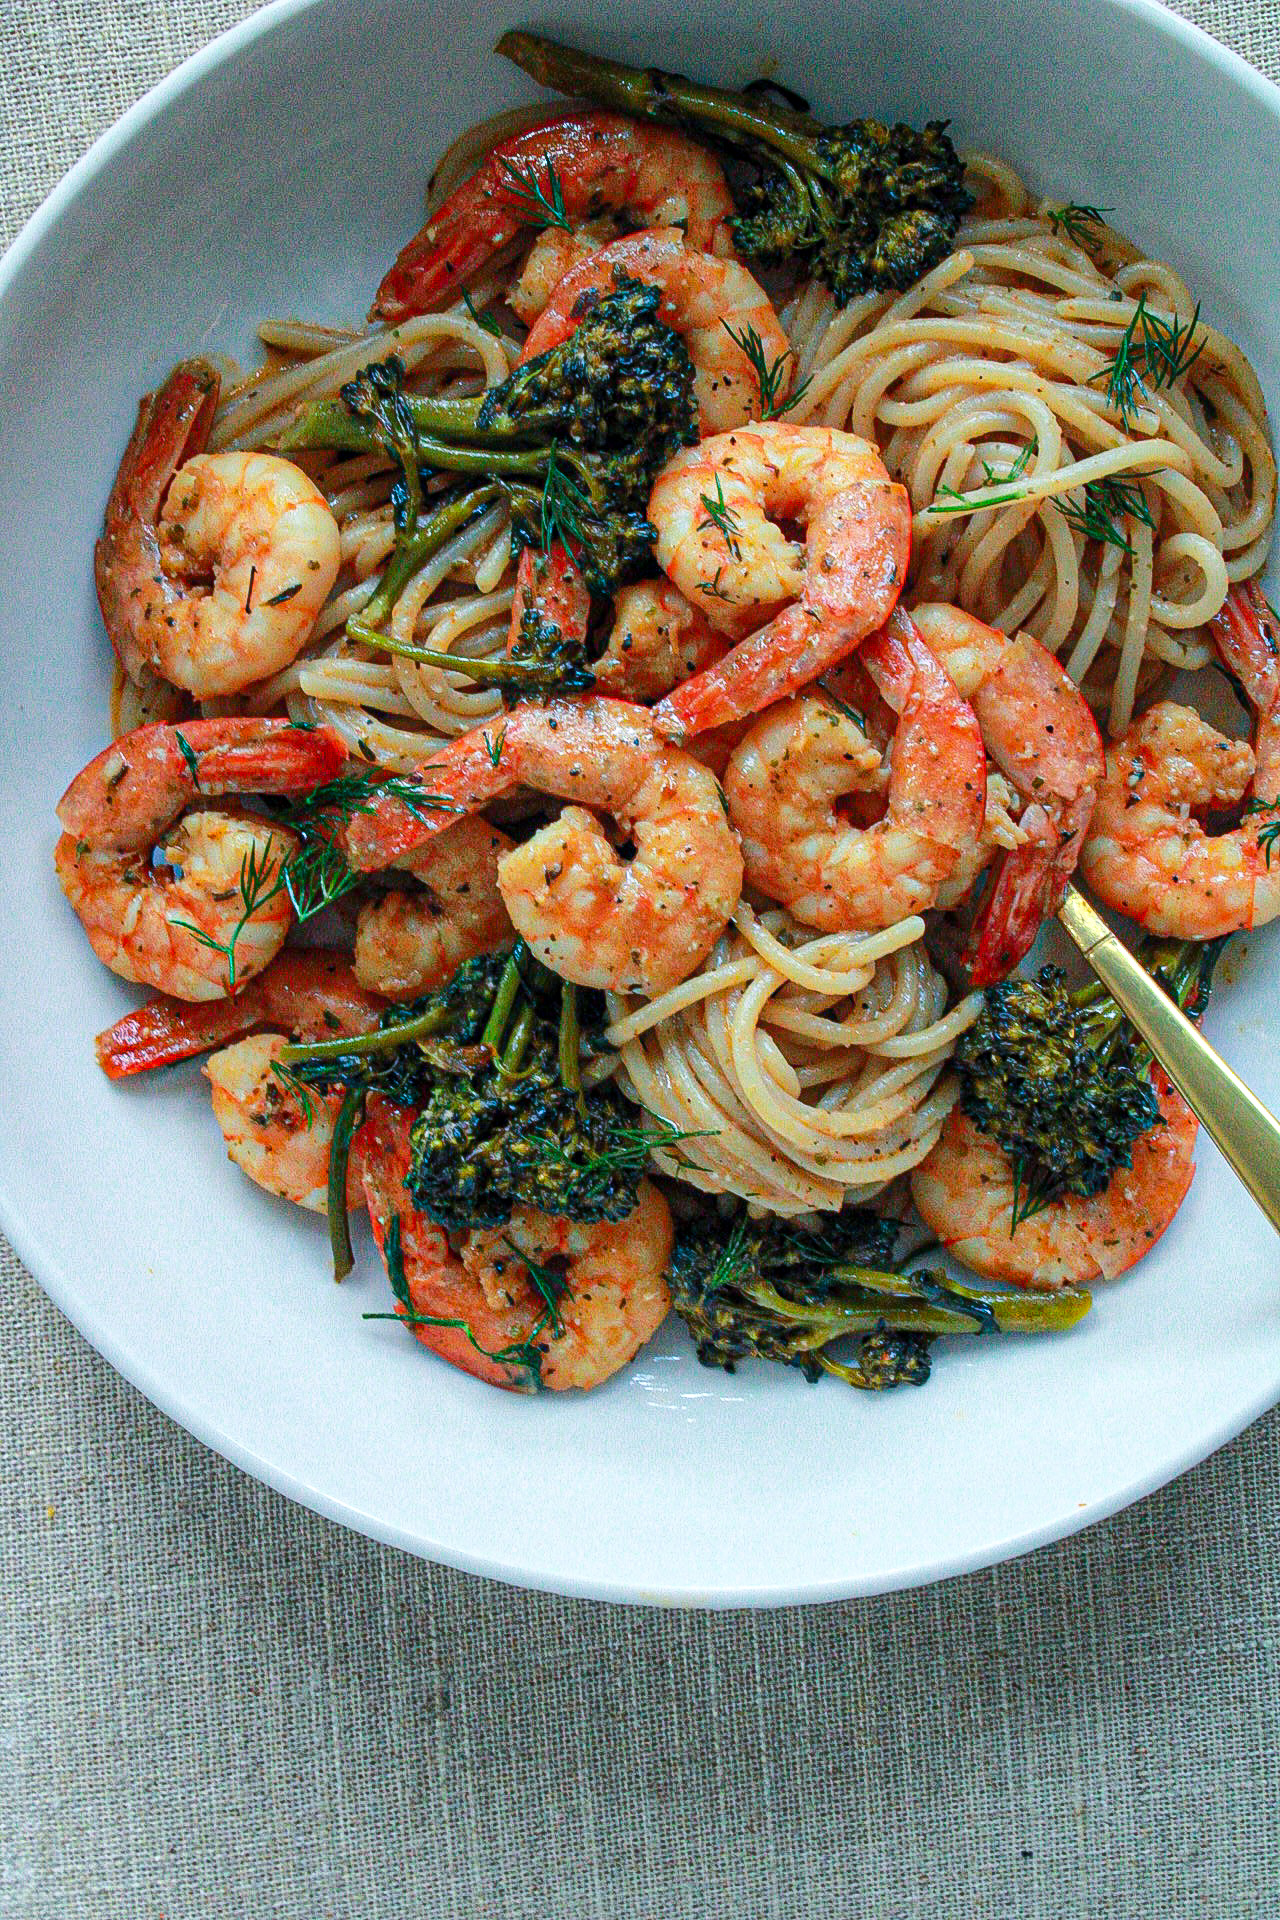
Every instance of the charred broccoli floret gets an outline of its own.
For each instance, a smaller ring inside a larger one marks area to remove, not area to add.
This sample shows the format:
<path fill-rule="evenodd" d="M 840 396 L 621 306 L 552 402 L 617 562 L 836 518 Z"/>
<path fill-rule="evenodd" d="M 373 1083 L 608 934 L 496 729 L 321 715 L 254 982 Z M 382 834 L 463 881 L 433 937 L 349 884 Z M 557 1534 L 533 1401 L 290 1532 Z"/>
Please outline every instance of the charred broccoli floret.
<path fill-rule="evenodd" d="M 1069 1288 L 1054 1295 L 1013 1294 L 963 1285 L 927 1268 L 904 1273 L 893 1263 L 899 1224 L 863 1209 L 847 1210 L 817 1230 L 799 1228 L 777 1218 L 762 1222 L 706 1214 L 679 1227 L 670 1272 L 673 1304 L 690 1329 L 702 1364 L 733 1370 L 740 1358 L 757 1357 L 796 1367 L 812 1382 L 827 1373 L 867 1391 L 923 1382 L 929 1378 L 931 1341 L 940 1335 L 1066 1329 L 1089 1309 L 1089 1293 Z M 853 1358 L 840 1358 L 831 1347 L 853 1339 Z"/>
<path fill-rule="evenodd" d="M 951 249 L 961 215 L 973 202 L 963 183 L 964 168 L 941 121 L 931 121 L 921 130 L 864 119 L 832 128 L 754 91 L 738 92 L 693 84 L 681 76 L 593 57 L 532 34 L 512 31 L 499 39 L 498 50 L 543 84 L 637 117 L 673 122 L 753 162 L 758 176 L 742 190 L 733 232 L 741 252 L 770 263 L 790 263 L 823 279 L 841 305 L 861 292 L 908 288 Z"/>
<path fill-rule="evenodd" d="M 286 1048 L 282 1067 L 298 1092 L 343 1090 L 354 1113 L 372 1091 L 418 1113 L 411 1134 L 412 1160 L 406 1184 L 416 1204 L 447 1230 L 500 1225 L 518 1204 L 581 1221 L 623 1219 L 634 1208 L 638 1185 L 651 1149 L 680 1139 L 675 1130 L 635 1125 L 632 1111 L 611 1088 L 583 1088 L 581 1064 L 602 1052 L 603 1001 L 548 973 L 519 941 L 511 954 L 491 954 L 463 963 L 445 986 L 407 1005 L 390 1008 L 375 1031 L 362 1037 Z M 331 1155 L 330 1191 L 345 1189 L 345 1164 L 335 1172 Z"/>
<path fill-rule="evenodd" d="M 510 503 L 515 545 L 564 544 L 593 592 L 608 595 L 648 565 L 655 533 L 645 514 L 654 476 L 673 452 L 698 438 L 692 364 L 682 338 L 656 318 L 661 292 L 620 275 L 615 291 L 593 300 L 573 334 L 483 394 L 453 400 L 406 394 L 403 365 L 395 356 L 366 369 L 342 389 L 339 401 L 315 404 L 282 438 L 281 447 L 383 451 L 400 469 L 392 494 L 398 544 L 378 589 L 351 630 L 364 640 L 390 645 L 380 628 L 406 582 L 446 540 L 502 495 Z M 432 493 L 427 490 L 447 476 L 472 476 L 467 484 Z M 486 663 L 493 679 L 506 663 Z M 428 650 L 396 648 L 430 660 Z M 470 666 L 450 655 L 449 667 Z"/>
<path fill-rule="evenodd" d="M 1151 1054 L 1109 994 L 1096 982 L 1070 993 L 1060 968 L 1045 966 L 1034 979 L 1011 978 L 987 990 L 982 1013 L 958 1044 L 953 1061 L 960 1078 L 962 1110 L 1009 1155 L 1019 1193 L 1019 1214 L 1028 1214 L 1067 1192 L 1087 1197 L 1102 1191 L 1119 1167 L 1131 1167 L 1134 1142 L 1161 1120 L 1149 1072 Z M 1198 1018 L 1208 1000 L 1213 972 L 1226 941 L 1204 944 L 1146 938 L 1137 955 L 1183 1010 Z"/>

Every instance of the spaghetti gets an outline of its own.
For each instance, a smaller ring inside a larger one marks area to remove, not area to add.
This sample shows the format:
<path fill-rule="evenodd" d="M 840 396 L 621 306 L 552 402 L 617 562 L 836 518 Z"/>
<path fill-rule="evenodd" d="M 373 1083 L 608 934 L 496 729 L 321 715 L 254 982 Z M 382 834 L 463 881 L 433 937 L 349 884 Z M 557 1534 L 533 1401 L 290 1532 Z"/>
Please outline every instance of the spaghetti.
<path fill-rule="evenodd" d="M 653 1154 L 659 1169 L 709 1194 L 736 1194 L 757 1209 L 784 1215 L 838 1209 L 848 1199 L 868 1199 L 926 1157 L 958 1095 L 945 1067 L 956 1040 L 976 1016 L 982 997 L 974 994 L 947 1011 L 947 987 L 924 953 L 924 921 L 912 916 L 882 933 L 810 935 L 779 910 L 757 915 L 744 901 L 703 971 L 646 1005 L 609 995 L 611 1022 L 605 1036 L 619 1051 L 618 1084 L 637 1104 L 691 1139 Z"/>
<path fill-rule="evenodd" d="M 1211 658 L 1204 628 L 1225 600 L 1228 585 L 1256 574 L 1269 551 L 1278 482 L 1259 382 L 1239 348 L 1198 316 L 1189 290 L 1169 267 L 1147 260 L 1089 209 L 1046 210 L 1008 166 L 984 156 L 970 156 L 967 174 L 980 202 L 961 228 L 958 247 L 906 294 L 863 296 L 838 311 L 825 288 L 808 283 L 782 315 L 809 386 L 795 416 L 850 429 L 878 442 L 887 466 L 910 490 L 916 532 L 911 589 L 916 598 L 952 602 L 1008 632 L 1026 628 L 1059 656 L 1119 733 L 1129 724 L 1138 690 L 1165 667 L 1199 668 Z"/>

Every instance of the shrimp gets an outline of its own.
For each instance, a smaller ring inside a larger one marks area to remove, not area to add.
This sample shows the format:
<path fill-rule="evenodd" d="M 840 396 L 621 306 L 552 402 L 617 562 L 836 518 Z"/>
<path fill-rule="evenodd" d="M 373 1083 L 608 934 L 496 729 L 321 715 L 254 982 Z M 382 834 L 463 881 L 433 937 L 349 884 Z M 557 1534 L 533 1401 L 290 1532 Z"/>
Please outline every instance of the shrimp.
<path fill-rule="evenodd" d="M 637 227 L 680 226 L 691 247 L 732 258 L 731 221 L 735 208 L 722 168 L 712 154 L 675 129 L 642 124 L 614 112 L 570 109 L 549 116 L 496 146 L 473 175 L 452 192 L 400 252 L 378 289 L 370 317 L 391 323 L 448 305 L 499 251 L 530 227 L 545 226 L 539 200 L 558 201 L 557 220 L 575 227 L 606 212 L 621 215 Z"/>
<path fill-rule="evenodd" d="M 877 930 L 932 907 L 963 851 L 982 831 L 986 788 L 985 757 L 978 722 L 928 648 L 909 628 L 901 637 L 891 629 L 869 641 L 880 681 L 892 686 L 899 715 L 884 816 L 869 826 L 849 824 L 837 814 L 836 801 L 852 791 L 875 792 L 884 787 L 880 752 L 853 711 L 804 693 L 765 711 L 730 757 L 724 784 L 731 822 L 740 832 L 747 880 L 807 924 L 826 930 Z"/>
<path fill-rule="evenodd" d="M 277 455 L 245 452 L 203 453 L 218 398 L 218 373 L 204 361 L 188 361 L 176 368 L 158 392 L 145 398 L 109 499 L 103 533 L 95 548 L 95 577 L 101 616 L 125 674 L 137 682 L 146 668 L 199 699 L 231 694 L 288 666 L 301 649 L 339 573 L 340 533 L 322 493 L 300 468 Z"/>
<path fill-rule="evenodd" d="M 663 571 L 719 631 L 738 643 L 723 659 L 694 675 L 654 709 L 657 729 L 675 741 L 760 710 L 800 688 L 845 657 L 886 621 L 902 589 L 909 557 L 911 513 L 908 495 L 890 478 L 871 443 L 838 430 L 764 422 L 718 436 L 677 454 L 656 478 L 648 513 L 657 530 L 656 556 Z M 804 549 L 789 539 L 775 520 L 796 521 L 808 529 Z"/>
<path fill-rule="evenodd" d="M 530 327 L 546 307 L 560 282 L 568 271 L 607 243 L 613 235 L 602 220 L 571 229 L 548 227 L 537 236 L 517 280 L 507 297 L 507 303 L 526 327 Z"/>
<path fill-rule="evenodd" d="M 655 733 L 647 710 L 623 701 L 596 698 L 517 707 L 507 718 L 497 762 L 481 729 L 462 735 L 428 761 L 422 771 L 437 795 L 473 811 L 519 786 L 576 803 L 498 860 L 498 889 L 515 928 L 550 969 L 578 984 L 644 994 L 659 993 L 692 973 L 717 941 L 741 895 L 743 862 L 714 776 L 689 755 L 673 748 Z M 382 867 L 440 832 L 442 816 L 416 815 L 388 795 L 344 831 L 347 856 L 362 870 Z M 589 807 L 609 812 L 636 850 L 630 862 L 622 860 Z"/>
<path fill-rule="evenodd" d="M 658 578 L 623 587 L 614 598 L 614 621 L 605 650 L 593 667 L 598 691 L 644 704 L 662 697 L 696 672 L 720 658 L 727 650 L 727 642 L 668 580 Z"/>
<path fill-rule="evenodd" d="M 285 827 L 207 807 L 184 811 L 209 795 L 306 792 L 332 776 L 345 759 L 345 747 L 328 728 L 300 729 L 282 720 L 241 718 L 143 726 L 107 747 L 73 780 L 56 809 L 64 830 L 54 851 L 57 876 L 98 957 L 119 976 L 191 1001 L 219 999 L 262 970 L 281 948 L 293 918 L 282 872 L 298 841 Z"/>
<path fill-rule="evenodd" d="M 100 1065 L 111 1079 L 130 1077 L 215 1049 L 203 1070 L 211 1083 L 213 1111 L 233 1162 L 263 1189 L 313 1211 L 327 1212 L 327 1182 L 334 1127 L 344 1095 L 310 1089 L 304 1099 L 274 1069 L 287 1039 L 317 1040 L 368 1033 L 376 1024 L 385 1004 L 358 986 L 347 954 L 323 949 L 286 950 L 233 999 L 191 1005 L 161 995 L 125 1016 L 97 1037 L 96 1050 Z M 348 1207 L 363 1205 L 363 1191 L 352 1161 L 347 1175 Z"/>
<path fill-rule="evenodd" d="M 275 1072 L 275 1065 L 288 1042 L 284 1034 L 263 1033 L 250 1036 L 212 1054 L 202 1070 L 211 1085 L 213 1113 L 227 1146 L 228 1158 L 261 1189 L 313 1212 L 327 1213 L 329 1168 L 334 1130 L 344 1099 L 343 1093 L 309 1090 L 304 1098 Z M 365 1203 L 356 1159 L 348 1161 L 346 1195 L 348 1211 Z"/>
<path fill-rule="evenodd" d="M 1080 858 L 1083 876 L 1099 899 L 1158 934 L 1201 941 L 1264 924 L 1280 914 L 1280 860 L 1275 854 L 1280 806 L 1280 652 L 1270 611 L 1254 582 L 1247 588 L 1233 587 L 1212 631 L 1219 654 L 1239 681 L 1256 718 L 1254 745 L 1221 735 L 1190 708 L 1160 701 L 1138 718 L 1108 752 L 1096 812 Z M 1192 809 L 1224 809 L 1246 802 L 1241 824 L 1229 831 L 1211 835 Z"/>
<path fill-rule="evenodd" d="M 356 980 L 363 986 L 394 999 L 409 999 L 444 981 L 465 959 L 509 945 L 514 934 L 497 885 L 498 860 L 513 844 L 509 837 L 480 816 L 456 820 L 446 832 L 405 856 L 399 862 L 420 884 L 419 892 L 393 891 L 362 906 L 357 925 L 354 960 Z"/>
<path fill-rule="evenodd" d="M 386 1259 L 393 1229 L 408 1299 L 411 1330 L 432 1352 L 480 1380 L 514 1390 L 592 1388 L 626 1365 L 661 1325 L 671 1305 L 665 1275 L 674 1241 L 668 1204 L 651 1181 L 641 1180 L 634 1210 L 622 1222 L 585 1225 L 518 1206 L 506 1226 L 461 1234 L 456 1252 L 444 1231 L 413 1206 L 406 1187 L 413 1115 L 373 1095 L 359 1139 L 359 1164 L 375 1240 Z M 534 1268 L 523 1256 L 542 1274 L 552 1261 L 565 1290 L 550 1297 L 530 1280 Z"/>
<path fill-rule="evenodd" d="M 779 367 L 778 399 L 782 399 L 792 383 L 794 355 L 767 293 L 742 264 L 692 249 L 682 231 L 668 227 L 619 238 L 569 268 L 528 335 L 522 354 L 523 362 L 562 343 L 580 324 L 586 304 L 612 290 L 621 278 L 659 286 L 662 298 L 655 317 L 683 338 L 694 368 L 694 387 L 703 435 L 724 433 L 758 416 L 762 402 L 759 368 L 741 343 L 755 333 L 765 367 Z"/>
<path fill-rule="evenodd" d="M 562 643 L 586 645 L 592 610 L 591 594 L 566 547 L 553 539 L 545 552 L 525 546 L 519 556 L 506 653 L 514 657 L 522 652 L 527 623 L 532 621 L 541 638 L 548 626 L 557 629 Z"/>
<path fill-rule="evenodd" d="M 362 987 L 354 975 L 349 954 L 332 948 L 284 949 L 264 971 L 245 983 L 233 998 L 193 1003 L 161 995 L 128 1012 L 96 1038 L 96 1055 L 109 1079 L 127 1078 L 193 1057 L 266 1028 L 309 1042 L 365 1033 L 375 1027 L 386 1003 Z"/>
<path fill-rule="evenodd" d="M 1024 1287 L 1054 1290 L 1116 1277 L 1137 1262 L 1169 1226 L 1192 1181 L 1197 1121 L 1157 1068 L 1153 1080 L 1162 1121 L 1134 1143 L 1131 1168 L 1120 1168 L 1100 1194 L 1087 1198 L 1068 1193 L 1014 1224 L 1016 1196 L 1012 1165 L 1004 1151 L 958 1108 L 952 1110 L 934 1147 L 911 1175 L 912 1200 L 925 1224 L 961 1262 L 982 1276 Z"/>
<path fill-rule="evenodd" d="M 1054 656 L 1029 634 L 1009 636 L 953 606 L 930 603 L 912 608 L 910 620 L 976 714 L 990 758 L 1025 802 L 1018 823 L 1020 844 L 999 854 L 996 876 L 986 893 L 969 936 L 965 959 L 973 986 L 986 986 L 1004 977 L 1030 949 L 1044 920 L 1056 912 L 1078 859 L 1104 773 L 1104 753 L 1096 722 L 1080 691 Z"/>

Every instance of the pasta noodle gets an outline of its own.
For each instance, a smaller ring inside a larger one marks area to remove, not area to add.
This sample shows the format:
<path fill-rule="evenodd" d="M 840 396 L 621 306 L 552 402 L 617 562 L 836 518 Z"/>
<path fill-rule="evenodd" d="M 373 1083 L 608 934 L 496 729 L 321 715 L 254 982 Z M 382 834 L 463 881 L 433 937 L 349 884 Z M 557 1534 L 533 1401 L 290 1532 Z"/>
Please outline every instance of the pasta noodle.
<path fill-rule="evenodd" d="M 947 1012 L 947 987 L 923 951 L 924 921 L 910 917 L 883 933 L 813 935 L 780 911 L 757 914 L 744 902 L 703 970 L 652 1003 L 638 1005 L 612 994 L 606 1038 L 619 1050 L 618 1085 L 632 1100 L 691 1138 L 652 1156 L 660 1169 L 707 1193 L 739 1195 L 757 1209 L 788 1215 L 839 1208 L 847 1199 L 868 1200 L 926 1156 L 957 1096 L 946 1066 L 954 1043 L 976 1015 L 982 996 L 974 994 Z"/>
<path fill-rule="evenodd" d="M 961 228 L 956 249 L 906 294 L 865 296 L 838 311 L 825 289 L 808 285 L 783 315 L 807 389 L 793 417 L 848 428 L 876 441 L 890 470 L 908 486 L 915 511 L 913 597 L 949 601 L 1008 631 L 1024 627 L 1060 656 L 1118 733 L 1129 723 L 1137 691 L 1165 667 L 1200 668 L 1211 655 L 1202 630 L 1223 603 L 1228 585 L 1260 570 L 1270 543 L 1277 484 L 1261 389 L 1244 355 L 1218 330 L 1198 321 L 1183 370 L 1167 383 L 1150 370 L 1122 418 L 1108 402 L 1108 370 L 1128 328 L 1136 326 L 1138 373 L 1143 372 L 1141 299 L 1158 322 L 1174 315 L 1188 328 L 1196 308 L 1188 289 L 1169 267 L 1148 261 L 1100 221 L 1087 224 L 1088 249 L 1054 227 L 1012 170 L 983 156 L 971 156 L 967 170 L 980 202 Z M 1115 539 L 1087 538 L 1079 522 L 1089 487 L 1110 491 Z M 962 494 L 998 503 L 968 512 Z"/>

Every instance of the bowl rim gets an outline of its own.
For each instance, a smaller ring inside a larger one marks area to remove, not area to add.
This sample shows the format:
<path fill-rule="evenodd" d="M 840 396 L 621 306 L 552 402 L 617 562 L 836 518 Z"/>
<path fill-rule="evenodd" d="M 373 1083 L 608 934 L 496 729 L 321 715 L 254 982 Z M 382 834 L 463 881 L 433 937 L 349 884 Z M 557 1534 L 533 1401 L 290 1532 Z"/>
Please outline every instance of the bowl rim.
<path fill-rule="evenodd" d="M 1110 1517 L 1174 1480 L 1244 1431 L 1280 1398 L 1280 1388 L 1261 1388 L 1205 1433 L 1102 1498 L 968 1551 L 920 1557 L 880 1575 L 828 1579 L 795 1584 L 637 1589 L 636 1583 L 594 1577 L 557 1577 L 514 1558 L 437 1543 L 298 1479 L 286 1465 L 257 1451 L 215 1419 L 188 1408 L 180 1383 L 149 1364 L 93 1305 L 81 1297 L 74 1276 L 20 1212 L 0 1184 L 0 1229 L 53 1303 L 115 1371 L 187 1432 L 240 1469 L 300 1505 L 385 1545 L 508 1585 L 620 1604 L 718 1609 L 824 1603 L 911 1589 L 994 1566 L 1067 1538 Z M 268 4 L 216 35 L 154 84 L 97 137 L 30 215 L 0 258 L 0 304 L 37 250 L 87 189 L 141 130 L 237 54 L 304 14 L 330 5 L 332 0 L 269 0 Z M 1149 31 L 1181 43 L 1249 93 L 1280 122 L 1280 88 L 1240 54 L 1157 0 L 1092 0 L 1095 6 L 1141 19 Z"/>

